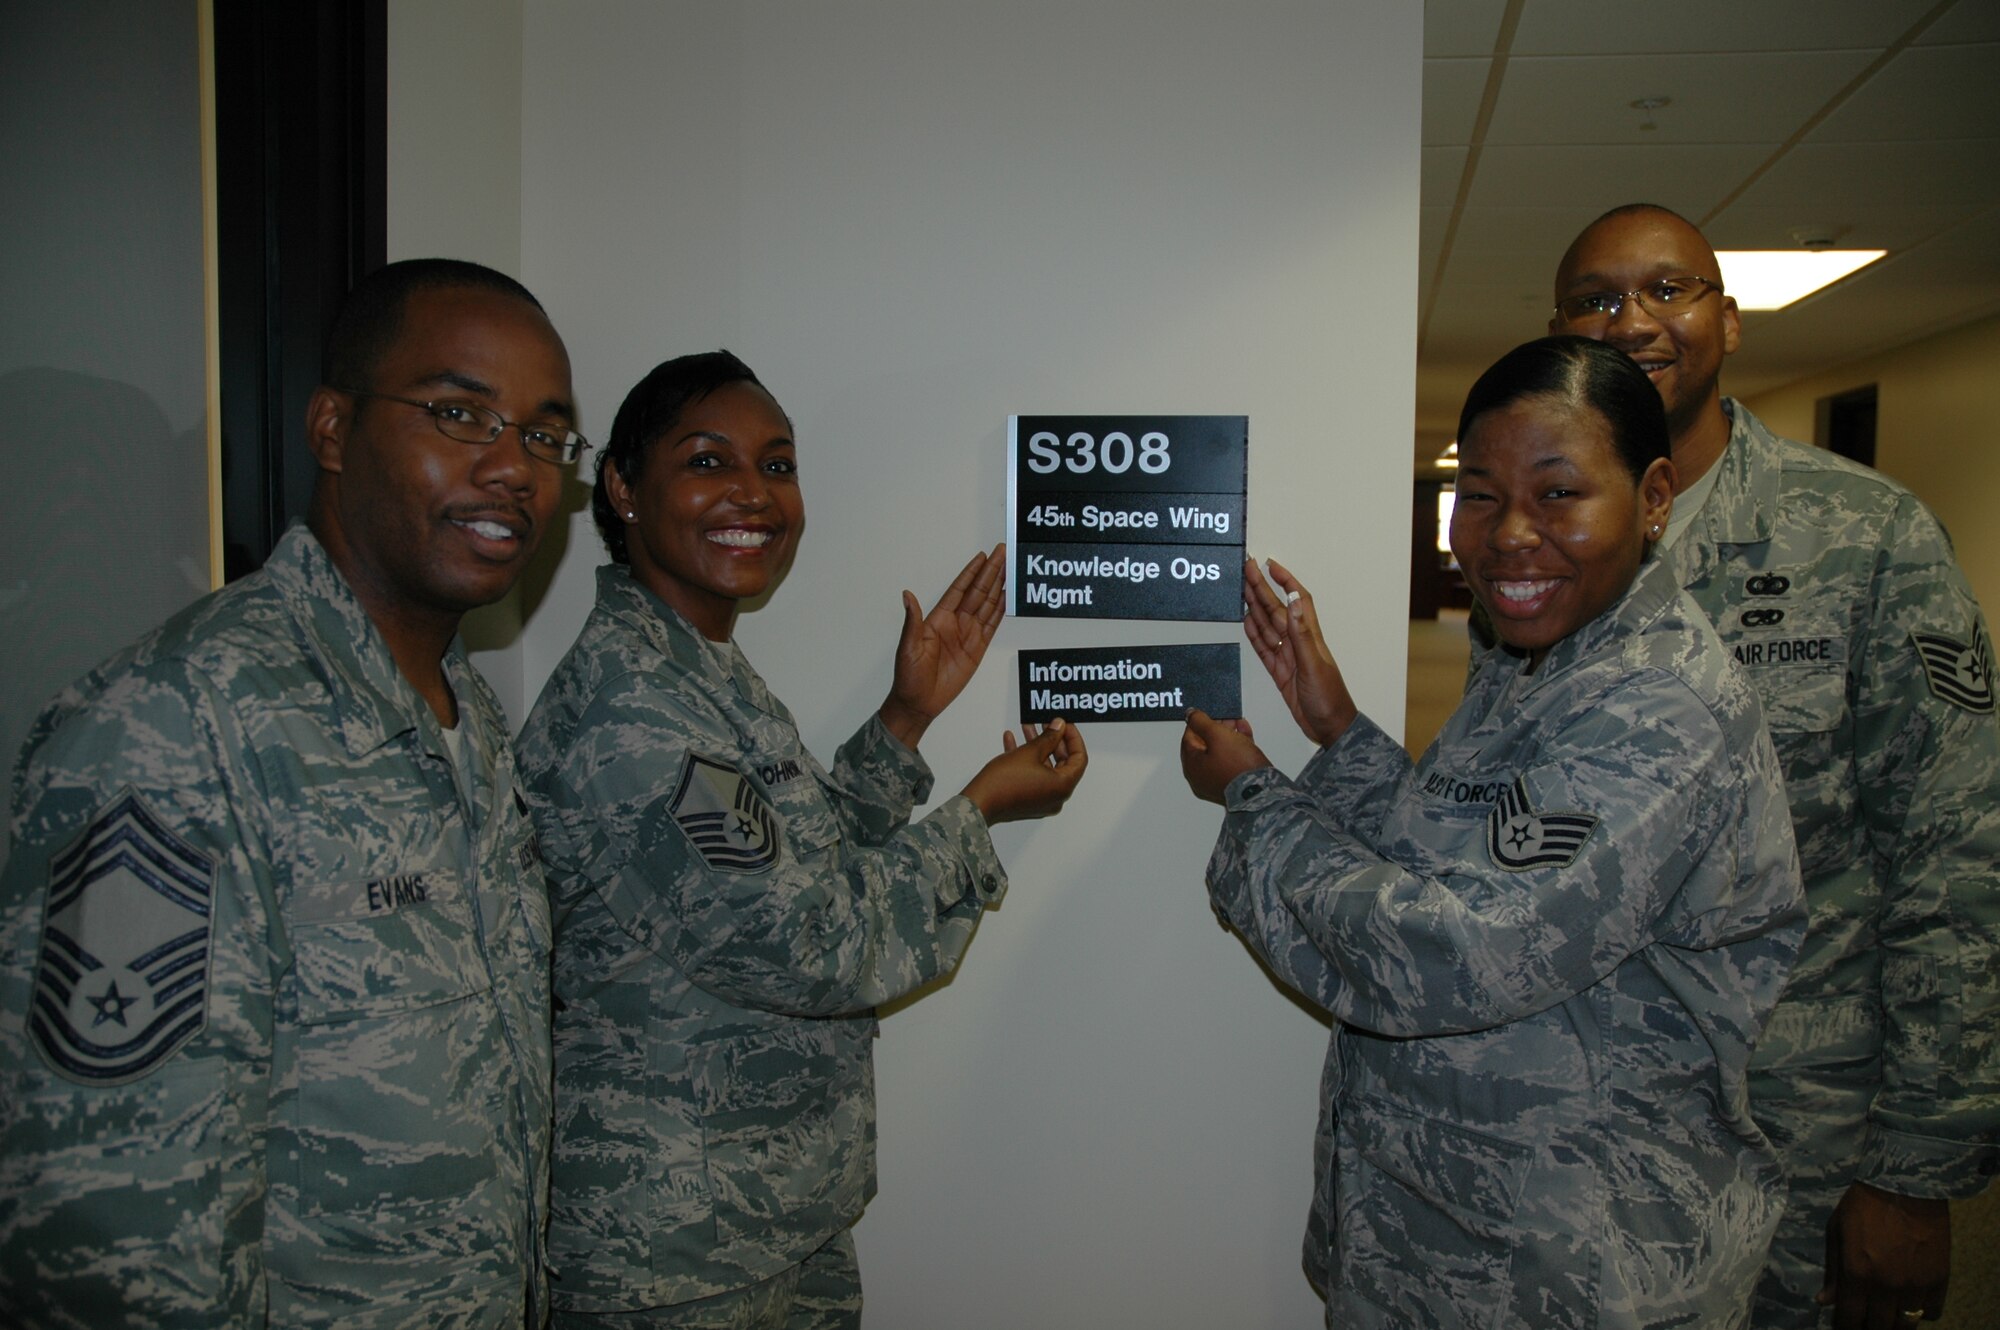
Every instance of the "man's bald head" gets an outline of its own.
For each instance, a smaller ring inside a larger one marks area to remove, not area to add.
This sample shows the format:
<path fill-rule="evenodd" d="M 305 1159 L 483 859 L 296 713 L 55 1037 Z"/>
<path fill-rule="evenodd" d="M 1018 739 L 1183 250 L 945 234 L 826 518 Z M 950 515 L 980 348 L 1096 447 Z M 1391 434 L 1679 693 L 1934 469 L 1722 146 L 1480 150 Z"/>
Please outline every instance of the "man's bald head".
<path fill-rule="evenodd" d="M 1713 249 L 1694 224 L 1664 206 L 1640 203 L 1614 208 L 1589 224 L 1567 249 L 1556 273 L 1554 296 L 1558 308 L 1548 327 L 1552 333 L 1574 333 L 1598 339 L 1623 351 L 1644 369 L 1662 394 L 1674 442 L 1674 458 L 1686 484 L 1704 473 L 1726 446 L 1730 425 L 1721 405 L 1719 375 L 1724 357 L 1738 349 L 1741 328 L 1735 302 L 1722 293 L 1721 272 Z M 1619 304 L 1618 314 L 1610 318 L 1576 319 L 1563 314 L 1562 302 L 1589 295 L 1611 297 L 1601 305 Z M 1676 279 L 1692 279 L 1685 303 L 1647 294 Z"/>

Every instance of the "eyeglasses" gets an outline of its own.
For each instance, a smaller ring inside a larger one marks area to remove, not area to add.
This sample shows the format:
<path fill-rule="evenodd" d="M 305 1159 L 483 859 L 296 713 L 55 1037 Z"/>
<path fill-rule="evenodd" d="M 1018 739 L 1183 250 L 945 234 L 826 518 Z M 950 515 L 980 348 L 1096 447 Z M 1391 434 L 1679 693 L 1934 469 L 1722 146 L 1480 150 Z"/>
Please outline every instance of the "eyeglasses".
<path fill-rule="evenodd" d="M 509 426 L 519 431 L 524 446 L 533 456 L 560 465 L 574 464 L 591 444 L 575 430 L 550 426 L 529 425 L 508 421 L 491 409 L 473 403 L 445 401 L 421 401 L 388 394 L 352 389 L 336 388 L 352 396 L 387 400 L 419 408 L 430 415 L 437 430 L 448 438 L 467 443 L 481 445 L 493 443 Z"/>
<path fill-rule="evenodd" d="M 1699 276 L 1689 275 L 1660 279 L 1626 292 L 1592 292 L 1564 298 L 1554 308 L 1563 323 L 1573 326 L 1593 326 L 1610 322 L 1618 317 L 1628 299 L 1635 300 L 1640 308 L 1658 320 L 1684 317 L 1698 301 L 1711 291 L 1721 293 L 1722 286 Z"/>

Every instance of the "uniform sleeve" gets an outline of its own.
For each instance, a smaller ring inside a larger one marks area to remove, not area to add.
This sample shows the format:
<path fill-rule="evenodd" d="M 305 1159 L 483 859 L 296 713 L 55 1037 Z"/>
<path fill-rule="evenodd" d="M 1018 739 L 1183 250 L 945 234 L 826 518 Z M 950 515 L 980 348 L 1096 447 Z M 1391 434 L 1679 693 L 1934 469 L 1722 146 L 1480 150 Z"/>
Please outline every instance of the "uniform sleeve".
<path fill-rule="evenodd" d="M 67 1326 L 247 1326 L 263 1324 L 265 1295 L 261 1256 L 271 1038 L 267 889 L 254 872 L 237 812 L 248 773 L 227 763 L 223 718 L 205 678 L 175 662 L 124 675 L 53 723 L 45 716 L 16 773 L 11 854 L 0 883 L 0 1307 L 8 1324 Z"/>
<path fill-rule="evenodd" d="M 928 798 L 934 783 L 930 767 L 918 752 L 903 745 L 887 729 L 877 714 L 873 714 L 838 751 L 830 775 L 838 795 L 832 802 L 845 836 L 861 846 L 881 846 L 907 825 L 913 807 Z"/>
<path fill-rule="evenodd" d="M 1964 1197 L 1979 1193 L 2000 1169 L 2000 845 L 2000 724 L 1994 713 L 1993 653 L 1985 622 L 1934 518 L 1907 495 L 1891 536 L 1884 542 L 1856 690 L 1855 778 L 1883 888 L 1880 921 L 1882 1003 L 1886 1021 L 1882 1084 L 1871 1107 L 1860 1180 L 1906 1195 Z"/>
<path fill-rule="evenodd" d="M 1338 971 L 1320 951 L 1287 906 L 1276 879 L 1252 857 L 1250 832 L 1255 820 L 1226 817 L 1208 866 L 1207 881 L 1212 903 L 1221 919 L 1247 941 L 1272 972 L 1302 996 L 1332 1011 L 1340 983 Z M 1381 809 L 1411 765 L 1406 752 L 1363 715 L 1338 740 L 1318 751 L 1302 770 L 1296 787 L 1316 817 L 1331 827 L 1355 830 L 1365 820 L 1372 829 Z M 1225 807 L 1232 811 L 1273 783 L 1289 783 L 1274 767 L 1239 775 L 1225 792 Z"/>
<path fill-rule="evenodd" d="M 1369 839 L 1342 825 L 1309 793 L 1272 770 L 1249 774 L 1232 792 L 1227 820 L 1259 882 L 1251 897 L 1265 955 L 1286 929 L 1278 905 L 1328 965 L 1313 996 L 1349 1024 L 1394 1036 L 1446 1034 L 1486 1028 L 1537 1013 L 1587 988 L 1633 953 L 1658 941 L 1708 948 L 1791 925 L 1801 920 L 1796 860 L 1771 753 L 1754 765 L 1769 788 L 1758 816 L 1747 816 L 1740 777 L 1717 720 L 1678 681 L 1663 677 L 1656 686 L 1631 686 L 1574 718 L 1543 744 L 1537 765 L 1521 770 L 1475 834 L 1434 822 L 1441 852 L 1412 867 L 1384 856 Z M 1695 901 L 1679 892 L 1692 867 L 1718 838 L 1731 838 L 1724 854 L 1769 865 L 1754 881 L 1760 899 Z M 1358 736 L 1356 759 L 1382 761 L 1393 742 L 1378 730 Z M 1782 967 L 1754 979 L 1774 1000 Z M 1736 1032 L 1747 1045 L 1754 1028 Z"/>
<path fill-rule="evenodd" d="M 1404 749 L 1366 717 L 1361 715 L 1340 739 L 1318 751 L 1301 770 L 1299 780 L 1336 822 L 1366 840 L 1372 840 L 1413 763 Z"/>
<path fill-rule="evenodd" d="M 735 764 L 737 741 L 721 718 L 668 680 L 633 673 L 600 688 L 583 713 L 555 779 L 535 782 L 559 818 L 584 830 L 568 839 L 586 847 L 578 865 L 623 928 L 702 987 L 739 1006 L 798 1015 L 858 1014 L 953 971 L 985 906 L 1002 896 L 1006 882 L 983 817 L 969 800 L 958 796 L 874 845 L 861 844 L 846 828 L 881 820 L 881 806 L 839 809 L 853 797 L 780 760 L 775 782 L 753 781 Z"/>

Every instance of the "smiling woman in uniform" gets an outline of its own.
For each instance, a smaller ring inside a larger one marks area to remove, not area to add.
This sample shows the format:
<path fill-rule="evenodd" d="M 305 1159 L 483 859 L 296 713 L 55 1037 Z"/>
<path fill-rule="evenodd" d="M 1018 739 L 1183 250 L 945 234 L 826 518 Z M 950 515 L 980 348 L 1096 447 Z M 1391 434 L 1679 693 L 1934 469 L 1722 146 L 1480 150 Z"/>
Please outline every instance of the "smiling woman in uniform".
<path fill-rule="evenodd" d="M 1191 790 L 1228 810 L 1207 875 L 1214 906 L 1282 978 L 1337 1017 L 1327 1060 L 1307 1263 L 1339 1327 L 1740 1327 L 1780 1208 L 1775 1157 L 1746 1109 L 1745 1065 L 1796 951 L 1803 923 L 1797 865 L 1777 764 L 1755 697 L 1736 675 L 1711 627 L 1652 552 L 1670 514 L 1673 474 L 1659 393 L 1628 357 L 1587 339 L 1566 336 L 1517 347 L 1474 384 L 1458 424 L 1461 462 L 1450 544 L 1502 645 L 1479 660 L 1462 704 L 1419 763 L 1357 710 L 1323 637 L 1312 597 L 1286 569 L 1246 567 L 1247 636 L 1317 753 L 1294 780 L 1271 767 L 1243 724 L 1191 714 L 1181 753 Z"/>
<path fill-rule="evenodd" d="M 931 772 L 915 750 L 927 727 L 970 680 L 1002 615 L 1003 551 L 974 556 L 927 616 L 909 591 L 890 695 L 824 770 L 803 745 L 792 718 L 731 640 L 740 604 L 765 594 L 794 552 L 804 513 L 792 423 L 741 360 L 720 351 L 664 362 L 621 405 L 594 488 L 593 513 L 614 562 L 599 569 L 596 605 L 577 642 L 552 675 L 520 739 L 521 764 L 555 901 L 556 1130 L 550 1246 L 559 1325 L 789 1327 L 859 1325 L 860 1289 L 849 1230 L 874 1188 L 873 1007 L 950 973 L 1005 881 L 987 826 L 1057 811 L 1087 762 L 1080 735 L 1061 724 L 1004 745 L 961 792 L 913 824 L 910 810 L 930 794 Z"/>

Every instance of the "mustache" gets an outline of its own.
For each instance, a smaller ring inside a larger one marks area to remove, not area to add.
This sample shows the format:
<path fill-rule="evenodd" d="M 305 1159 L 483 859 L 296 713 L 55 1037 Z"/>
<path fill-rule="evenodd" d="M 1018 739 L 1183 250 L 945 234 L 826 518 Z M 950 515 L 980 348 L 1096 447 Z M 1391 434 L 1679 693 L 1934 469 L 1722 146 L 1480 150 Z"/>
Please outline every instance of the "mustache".
<path fill-rule="evenodd" d="M 505 526 L 516 535 L 524 538 L 533 534 L 535 527 L 534 517 L 525 509 L 515 504 L 485 502 L 481 503 L 464 503 L 449 505 L 442 513 L 447 520 L 458 522 L 490 521 Z"/>

